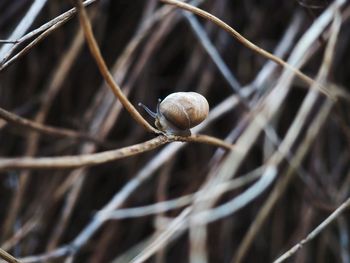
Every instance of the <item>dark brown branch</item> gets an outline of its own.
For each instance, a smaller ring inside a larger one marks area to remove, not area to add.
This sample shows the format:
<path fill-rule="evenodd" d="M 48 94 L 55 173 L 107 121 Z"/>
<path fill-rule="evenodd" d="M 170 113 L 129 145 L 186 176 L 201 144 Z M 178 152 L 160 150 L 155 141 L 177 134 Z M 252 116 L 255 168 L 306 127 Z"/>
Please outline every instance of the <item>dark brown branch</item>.
<path fill-rule="evenodd" d="M 134 120 L 146 129 L 147 131 L 159 134 L 160 132 L 149 124 L 141 115 L 131 103 L 114 80 L 112 75 L 110 73 L 101 53 L 93 33 L 90 22 L 87 15 L 83 4 L 81 0 L 74 0 L 78 13 L 80 23 L 85 35 L 85 37 L 91 53 L 99 69 L 101 74 L 115 95 L 120 101 L 121 103 L 130 114 Z"/>
<path fill-rule="evenodd" d="M 62 128 L 58 128 L 42 124 L 22 117 L 8 111 L 4 109 L 0 108 L 0 118 L 6 120 L 9 124 L 21 127 L 49 135 L 49 136 L 62 137 L 66 137 L 70 139 L 89 140 L 95 142 L 99 144 L 104 144 L 102 141 L 87 134 L 83 134 L 69 129 Z"/>

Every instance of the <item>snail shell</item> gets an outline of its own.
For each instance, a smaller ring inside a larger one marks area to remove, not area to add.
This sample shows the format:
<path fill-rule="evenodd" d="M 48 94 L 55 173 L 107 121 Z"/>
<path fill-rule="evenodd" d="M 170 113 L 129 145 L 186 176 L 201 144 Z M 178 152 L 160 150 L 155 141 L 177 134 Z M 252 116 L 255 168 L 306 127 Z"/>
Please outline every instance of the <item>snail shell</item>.
<path fill-rule="evenodd" d="M 155 118 L 155 124 L 158 129 L 170 135 L 176 135 L 187 136 L 191 135 L 190 129 L 200 124 L 203 120 L 207 118 L 209 111 L 209 105 L 205 97 L 195 92 L 177 92 L 169 95 L 162 101 L 158 104 L 156 113 L 151 112 L 149 109 L 141 104 L 149 114 Z"/>

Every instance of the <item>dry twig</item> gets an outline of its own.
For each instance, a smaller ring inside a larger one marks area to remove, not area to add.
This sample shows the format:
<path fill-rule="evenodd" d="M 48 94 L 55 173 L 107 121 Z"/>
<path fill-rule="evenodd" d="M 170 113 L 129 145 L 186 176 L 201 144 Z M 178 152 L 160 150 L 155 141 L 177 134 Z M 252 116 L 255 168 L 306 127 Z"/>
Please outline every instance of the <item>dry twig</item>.
<path fill-rule="evenodd" d="M 58 128 L 42 124 L 19 116 L 4 109 L 0 108 L 0 118 L 2 118 L 13 125 L 21 127 L 27 130 L 31 130 L 43 133 L 51 136 L 60 137 L 66 137 L 72 139 L 88 140 L 95 142 L 99 144 L 105 144 L 102 141 L 92 136 L 78 132 L 68 129 L 62 128 Z"/>
<path fill-rule="evenodd" d="M 229 150 L 233 149 L 233 146 L 220 140 L 209 136 L 199 135 L 194 135 L 186 137 L 176 136 L 168 136 L 160 135 L 160 136 L 145 142 L 122 148 L 98 153 L 73 156 L 51 157 L 46 157 L 36 158 L 30 157 L 8 158 L 0 158 L 0 171 L 15 169 L 59 169 L 76 168 L 101 164 L 132 156 L 141 153 L 152 150 L 166 143 L 177 141 L 192 142 L 205 143 L 225 148 L 225 149 Z"/>
<path fill-rule="evenodd" d="M 95 38 L 92 31 L 92 28 L 81 0 L 74 0 L 78 12 L 80 23 L 84 32 L 90 51 L 95 60 L 100 72 L 111 89 L 115 95 L 120 101 L 125 108 L 127 110 L 137 123 L 144 127 L 147 131 L 159 134 L 160 132 L 151 126 L 140 114 L 123 93 L 118 85 L 117 85 L 109 71 L 98 46 Z"/>
<path fill-rule="evenodd" d="M 0 248 L 0 257 L 6 261 L 10 263 L 20 263 L 20 261 L 18 260 L 10 254 L 5 251 L 4 250 Z"/>
<path fill-rule="evenodd" d="M 287 251 L 282 255 L 275 260 L 274 263 L 280 263 L 284 261 L 295 254 L 297 251 L 301 249 L 304 245 L 312 240 L 318 235 L 328 226 L 336 219 L 347 209 L 350 207 L 350 198 L 349 198 L 342 204 L 328 217 L 310 233 L 307 236 L 307 237 L 302 240 L 297 244 Z"/>

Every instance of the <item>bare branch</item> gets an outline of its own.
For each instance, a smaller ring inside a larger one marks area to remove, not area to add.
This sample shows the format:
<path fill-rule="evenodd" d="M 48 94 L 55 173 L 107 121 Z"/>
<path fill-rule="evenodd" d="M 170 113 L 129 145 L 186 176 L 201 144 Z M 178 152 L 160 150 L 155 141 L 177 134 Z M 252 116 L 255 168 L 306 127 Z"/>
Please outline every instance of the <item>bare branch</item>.
<path fill-rule="evenodd" d="M 47 0 L 37 0 L 35 1 L 34 1 L 24 17 L 22 19 L 10 36 L 9 39 L 17 39 L 21 37 L 28 30 L 35 19 L 44 6 L 46 4 Z M 11 49 L 11 45 L 4 45 L 0 50 L 0 61 L 2 61 L 7 52 Z"/>
<path fill-rule="evenodd" d="M 72 156 L 54 157 L 32 158 L 34 157 L 12 158 L 0 158 L 0 170 L 19 169 L 57 169 L 74 168 L 86 166 L 90 166 L 104 163 L 124 158 L 138 154 L 147 151 L 149 151 L 170 141 L 168 139 L 166 136 L 159 136 L 148 141 L 138 144 L 114 150 L 91 154 Z"/>
<path fill-rule="evenodd" d="M 46 134 L 51 136 L 62 137 L 67 137 L 71 139 L 89 140 L 95 142 L 99 144 L 103 144 L 103 142 L 94 137 L 87 134 L 83 134 L 69 129 L 52 127 L 53 126 L 44 125 L 38 122 L 32 121 L 28 119 L 22 117 L 8 111 L 4 109 L 0 108 L 0 118 L 2 118 L 13 125 L 21 127 Z"/>
<path fill-rule="evenodd" d="M 6 158 L 0 158 L 0 171 L 14 169 L 58 169 L 75 168 L 87 166 L 91 166 L 109 162 L 128 157 L 152 150 L 160 146 L 169 142 L 178 141 L 195 142 L 211 144 L 231 150 L 233 146 L 219 139 L 213 137 L 202 135 L 194 135 L 186 137 L 176 136 L 167 136 L 162 135 L 145 142 L 122 148 L 99 153 L 80 155 L 73 156 L 51 157 L 34 158 L 32 157 Z"/>
<path fill-rule="evenodd" d="M 184 137 L 180 136 L 167 135 L 168 139 L 172 141 L 192 142 L 203 143 L 212 145 L 217 146 L 223 148 L 227 150 L 231 150 L 235 147 L 233 145 L 226 142 L 220 139 L 211 136 L 198 134 L 199 135 L 194 134 L 193 135 Z"/>
<path fill-rule="evenodd" d="M 0 247 L 0 257 L 6 261 L 10 263 L 19 263 L 21 262 L 14 257 L 2 249 Z"/>
<path fill-rule="evenodd" d="M 13 63 L 16 59 L 20 57 L 26 53 L 34 46 L 51 33 L 57 29 L 71 19 L 76 12 L 76 8 L 72 8 L 53 19 L 44 24 L 38 28 L 28 33 L 22 37 L 16 40 L 16 44 L 11 47 L 3 57 L 0 61 L 0 71 L 1 71 L 8 66 Z M 8 59 L 11 55 L 19 46 L 21 44 L 30 39 L 38 34 L 39 36 L 18 53 L 10 59 Z M 95 2 L 97 0 L 86 0 L 83 5 L 87 6 Z"/>
<path fill-rule="evenodd" d="M 304 239 L 290 249 L 274 261 L 274 263 L 280 263 L 284 261 L 293 255 L 299 250 L 307 243 L 312 240 L 319 234 L 336 219 L 347 209 L 350 207 L 350 198 L 349 198 L 341 205 L 328 217 L 318 226 Z"/>
<path fill-rule="evenodd" d="M 81 0 L 75 0 L 75 2 L 79 16 L 79 20 L 82 28 L 84 32 L 90 51 L 95 60 L 100 72 L 109 86 L 112 90 L 115 95 L 120 101 L 125 108 L 127 110 L 137 123 L 144 127 L 147 131 L 159 134 L 160 132 L 149 124 L 141 115 L 131 103 L 114 80 L 112 75 L 111 75 L 103 58 L 93 33 L 91 26 L 84 7 Z"/>

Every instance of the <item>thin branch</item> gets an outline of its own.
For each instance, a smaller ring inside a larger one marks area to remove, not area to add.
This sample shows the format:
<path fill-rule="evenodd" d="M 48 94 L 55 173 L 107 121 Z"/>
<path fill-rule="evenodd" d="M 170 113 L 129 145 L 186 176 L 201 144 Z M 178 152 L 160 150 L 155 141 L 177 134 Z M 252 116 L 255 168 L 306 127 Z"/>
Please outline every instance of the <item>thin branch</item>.
<path fill-rule="evenodd" d="M 250 203 L 263 193 L 274 181 L 277 175 L 277 168 L 273 166 L 267 166 L 266 170 L 259 180 L 255 184 L 251 186 L 241 194 L 233 198 L 227 202 L 214 208 L 199 212 L 193 216 L 194 224 L 200 224 L 205 225 L 231 215 L 243 207 Z"/>
<path fill-rule="evenodd" d="M 1 244 L 1 246 L 4 250 L 8 250 L 13 249 L 14 245 L 15 246 L 22 240 L 26 237 L 28 236 L 28 234 L 32 232 L 38 225 L 37 217 L 36 219 L 34 216 L 34 219 L 32 219 L 23 224 L 19 229 L 17 229 L 15 234 L 10 238 Z"/>
<path fill-rule="evenodd" d="M 84 7 L 81 0 L 74 0 L 78 13 L 80 23 L 85 35 L 87 43 L 89 47 L 91 53 L 94 58 L 97 65 L 102 75 L 109 86 L 112 90 L 115 95 L 130 114 L 135 120 L 138 123 L 146 129 L 147 131 L 159 134 L 160 132 L 149 124 L 141 115 L 131 103 L 123 93 L 119 86 L 117 85 L 109 71 L 107 66 L 103 58 L 95 38 L 87 15 Z"/>
<path fill-rule="evenodd" d="M 216 174 L 216 178 L 219 178 L 220 180 L 224 180 L 231 177 L 236 172 L 238 168 L 240 163 L 246 155 L 249 149 L 251 141 L 253 136 L 257 138 L 260 126 L 259 128 L 254 125 L 250 125 L 249 130 L 245 132 L 248 135 L 242 135 L 240 139 L 236 142 L 243 148 L 239 148 L 240 152 L 239 154 L 234 151 L 230 154 L 231 158 L 226 158 L 224 165 L 222 165 L 220 170 L 218 174 Z M 161 242 L 164 247 L 166 245 L 164 241 L 169 241 L 170 237 L 168 240 L 161 239 L 164 237 L 160 236 L 161 237 L 152 243 L 144 249 L 141 255 L 143 256 L 147 255 L 147 257 L 151 255 L 150 252 L 153 248 L 155 246 Z M 280 99 L 275 97 L 273 93 L 270 98 L 275 100 L 279 100 L 277 104 L 282 103 L 284 97 L 285 98 L 284 94 L 280 95 Z M 286 82 L 291 81 L 289 75 L 293 75 L 293 72 L 286 71 L 285 75 L 289 77 Z M 319 125 L 310 125 L 311 128 L 318 128 L 313 130 L 319 132 Z M 331 102 L 327 101 L 328 105 L 325 110 L 328 114 L 330 108 Z M 320 113 L 322 117 L 328 116 L 322 111 Z M 316 135 L 310 133 L 313 139 Z M 186 223 L 184 218 L 183 227 Z M 286 77 L 281 79 L 281 85 L 283 79 L 286 79 Z M 160 234 L 161 235 L 167 231 L 168 229 Z M 321 120 L 320 123 L 323 123 L 324 119 Z M 284 85 L 288 85 L 288 83 L 284 83 Z M 211 194 L 207 191 L 207 195 Z M 209 187 L 205 190 L 211 189 Z M 141 257 L 145 260 L 147 258 Z M 294 166 L 292 166 L 292 167 L 294 171 Z M 280 155 L 279 151 L 277 154 Z M 297 57 L 297 55 L 294 56 Z M 210 180 L 208 184 L 209 185 Z"/>
<path fill-rule="evenodd" d="M 171 141 L 191 142 L 203 143 L 212 145 L 217 146 L 223 148 L 227 150 L 232 150 L 234 147 L 235 146 L 215 137 L 210 136 L 206 135 L 194 134 L 193 135 L 184 137 L 180 136 L 167 135 L 168 139 Z"/>
<path fill-rule="evenodd" d="M 49 157 L 35 158 L 31 157 L 15 158 L 0 158 L 0 170 L 19 169 L 57 169 L 74 168 L 86 166 L 90 166 L 104 163 L 124 158 L 138 154 L 144 152 L 149 151 L 170 141 L 166 136 L 159 136 L 148 141 L 134 145 L 118 149 L 99 153 L 71 156 L 53 157 Z"/>
<path fill-rule="evenodd" d="M 143 182 L 149 178 L 151 174 L 170 158 L 180 149 L 186 144 L 171 144 L 161 151 L 155 158 L 136 174 L 134 178 L 127 183 L 99 212 L 107 212 L 119 208 L 125 201 Z M 94 218 L 69 245 L 58 248 L 47 254 L 39 255 L 31 257 L 26 257 L 22 262 L 37 262 L 41 260 L 44 261 L 52 258 L 56 258 L 74 254 L 91 239 L 94 234 L 105 222 L 98 219 L 98 217 L 94 217 Z M 208 118 L 200 125 L 194 128 L 195 131 L 199 131 L 221 116 L 226 112 L 237 106 L 238 102 L 237 96 L 233 95 L 228 97 L 211 111 Z"/>
<path fill-rule="evenodd" d="M 307 84 L 312 85 L 318 89 L 323 93 L 329 97 L 335 99 L 334 93 L 331 94 L 329 90 L 327 90 L 324 86 L 317 83 L 316 84 L 314 80 L 303 73 L 298 69 L 292 66 L 280 58 L 274 55 L 259 47 L 244 37 L 239 33 L 227 24 L 215 16 L 201 9 L 186 3 L 176 0 L 159 0 L 167 4 L 173 5 L 177 7 L 188 11 L 198 15 L 206 19 L 211 21 L 223 29 L 230 34 L 241 43 L 248 48 L 259 54 L 264 57 L 273 61 L 279 65 L 286 68 L 290 70 L 301 79 L 305 81 Z"/>
<path fill-rule="evenodd" d="M 83 134 L 69 129 L 52 127 L 53 126 L 44 125 L 38 122 L 33 121 L 22 117 L 8 111 L 0 107 L 0 117 L 8 122 L 13 125 L 21 127 L 46 134 L 51 136 L 62 137 L 67 137 L 71 139 L 89 140 L 95 142 L 99 144 L 104 144 L 102 141 L 92 136 L 87 134 Z"/>
<path fill-rule="evenodd" d="M 9 60 L 8 58 L 10 55 L 10 51 L 12 54 L 12 50 L 10 50 L 8 54 L 3 60 L 0 64 L 0 72 L 2 71 L 17 60 L 18 59 L 29 52 L 32 48 L 42 40 L 44 39 L 55 30 L 68 21 L 69 18 L 65 19 L 67 20 L 62 20 L 58 22 L 48 29 L 40 34 L 39 36 L 32 41 L 17 53 L 12 57 Z M 18 43 L 19 44 L 22 42 Z"/>
<path fill-rule="evenodd" d="M 174 219 L 171 222 L 165 231 L 160 234 L 155 234 L 150 243 L 143 251 L 130 261 L 130 263 L 140 263 L 145 262 L 158 250 L 162 247 L 179 231 L 184 227 L 183 221 L 189 216 L 192 210 L 192 207 L 188 207 L 182 211 L 180 215 L 179 215 Z"/>
<path fill-rule="evenodd" d="M 346 209 L 350 206 L 350 198 L 349 198 L 315 229 L 304 239 L 290 249 L 277 259 L 273 263 L 278 263 L 282 262 L 297 252 L 305 244 L 314 238 L 326 227 L 332 222 Z M 323 82 L 325 80 L 331 66 L 332 59 L 334 56 L 334 50 L 337 40 L 338 35 L 341 25 L 341 17 L 339 13 L 337 13 L 334 19 L 332 26 L 332 34 L 327 45 L 322 66 L 321 67 L 319 75 Z"/>
<path fill-rule="evenodd" d="M 105 163 L 128 157 L 141 153 L 152 150 L 160 146 L 169 142 L 177 141 L 192 142 L 205 143 L 225 148 L 229 150 L 233 149 L 233 146 L 219 139 L 204 135 L 194 135 L 186 137 L 174 136 L 167 136 L 162 135 L 145 142 L 122 148 L 98 153 L 81 155 L 56 157 L 44 157 L 38 158 L 30 157 L 8 158 L 0 158 L 0 171 L 14 169 L 58 169 L 75 168 L 87 166 L 91 166 Z"/>
<path fill-rule="evenodd" d="M 274 263 L 280 263 L 284 261 L 293 255 L 307 243 L 312 240 L 319 234 L 336 219 L 347 209 L 350 207 L 350 198 L 349 198 L 341 205 L 328 217 L 318 226 L 304 239 L 290 249 L 281 256 L 274 261 Z"/>
<path fill-rule="evenodd" d="M 0 248 L 0 258 L 1 258 L 10 263 L 20 263 L 20 261 L 18 260 L 10 254 L 4 250 Z"/>
<path fill-rule="evenodd" d="M 145 181 L 149 180 L 152 174 L 177 153 L 186 144 L 170 144 L 165 147 L 143 167 L 125 184 L 121 190 L 117 192 L 107 204 L 100 211 L 108 212 L 121 207 L 124 203 Z M 233 95 L 223 101 L 210 112 L 208 118 L 201 124 L 194 128 L 195 131 L 199 131 L 221 116 L 226 112 L 233 109 L 238 103 L 237 96 Z M 78 250 L 89 241 L 92 237 L 102 226 L 104 221 L 99 221 L 94 218 L 79 234 L 72 243 Z"/>
<path fill-rule="evenodd" d="M 144 262 L 152 256 L 158 250 L 166 246 L 175 236 L 179 236 L 192 225 L 188 224 L 194 219 L 198 219 L 195 209 L 195 204 L 192 205 L 184 209 L 180 215 L 173 219 L 169 225 L 162 231 L 153 235 L 152 240 L 131 262 L 135 263 Z M 274 167 L 268 167 L 269 172 L 270 174 L 267 179 L 260 177 L 259 181 L 242 193 L 234 198 L 233 200 L 237 200 L 234 205 L 230 207 L 231 212 L 235 212 L 248 204 L 261 194 L 261 190 L 264 190 L 275 176 L 277 171 Z M 219 196 L 212 195 L 217 183 L 216 178 L 212 177 L 200 190 L 202 194 L 197 196 L 197 200 L 201 202 L 208 202 L 212 199 L 215 199 Z M 195 220 L 195 223 L 206 223 Z M 210 194 L 207 190 L 211 190 Z M 206 219 L 211 219 L 207 217 Z"/>
<path fill-rule="evenodd" d="M 35 0 L 25 15 L 12 33 L 9 39 L 17 39 L 21 37 L 30 27 L 39 13 L 47 2 L 47 0 Z M 11 50 L 11 46 L 9 45 L 4 45 L 0 50 L 0 61 L 2 61 L 4 57 L 9 50 Z"/>
<path fill-rule="evenodd" d="M 238 94 L 240 94 L 240 97 L 245 97 L 241 93 L 241 85 L 231 71 L 222 58 L 218 51 L 214 45 L 211 41 L 205 30 L 194 15 L 190 13 L 184 11 L 183 14 L 188 21 L 195 34 L 199 40 L 199 42 L 211 58 L 214 63 L 217 67 L 219 71 L 232 89 Z"/>
<path fill-rule="evenodd" d="M 38 28 L 28 33 L 22 37 L 16 40 L 17 43 L 11 47 L 11 48 L 1 60 L 0 65 L 0 72 L 5 68 L 11 64 L 18 58 L 28 52 L 28 50 L 38 43 L 44 38 L 64 24 L 71 19 L 76 12 L 76 8 L 72 8 L 44 24 Z M 38 34 L 39 36 L 23 49 L 9 60 L 8 59 L 15 50 L 24 42 L 30 39 Z M 93 3 L 98 0 L 86 0 L 83 5 L 87 6 Z"/>
<path fill-rule="evenodd" d="M 149 205 L 131 208 L 118 209 L 110 211 L 106 211 L 102 210 L 96 215 L 100 220 L 110 220 L 130 218 L 146 216 L 162 213 L 189 205 L 194 201 L 196 197 L 202 195 L 204 191 L 200 190 L 196 192 L 173 199 L 164 201 Z M 228 182 L 222 183 L 215 185 L 212 191 L 210 196 L 202 196 L 209 199 L 213 196 L 219 196 L 226 192 L 231 191 L 240 187 L 244 186 L 261 177 L 262 171 L 265 167 L 260 167 L 248 173 Z"/>
<path fill-rule="evenodd" d="M 272 209 L 283 193 L 293 178 L 295 168 L 303 159 L 316 136 L 327 118 L 332 106 L 332 103 L 324 103 L 318 111 L 312 122 L 308 124 L 308 129 L 304 138 L 295 154 L 294 166 L 290 166 L 282 178 L 276 185 L 257 215 L 256 218 L 248 230 L 243 239 L 232 262 L 241 262 L 246 254 L 254 239 L 260 229 L 266 220 Z M 339 27 L 342 25 L 337 23 L 337 13 L 335 13 L 332 30 L 332 35 L 328 44 L 323 61 L 317 80 L 322 83 L 325 83 L 326 77 L 330 69 L 331 61 L 329 54 L 334 48 L 339 28 L 337 29 L 333 27 Z M 296 136 L 296 134 L 293 130 L 299 126 L 298 122 L 301 123 L 306 121 L 305 117 L 307 112 L 312 112 L 312 105 L 315 105 L 317 101 L 317 97 L 313 93 L 309 92 L 302 105 L 294 121 L 290 127 L 286 137 L 291 136 Z"/>

